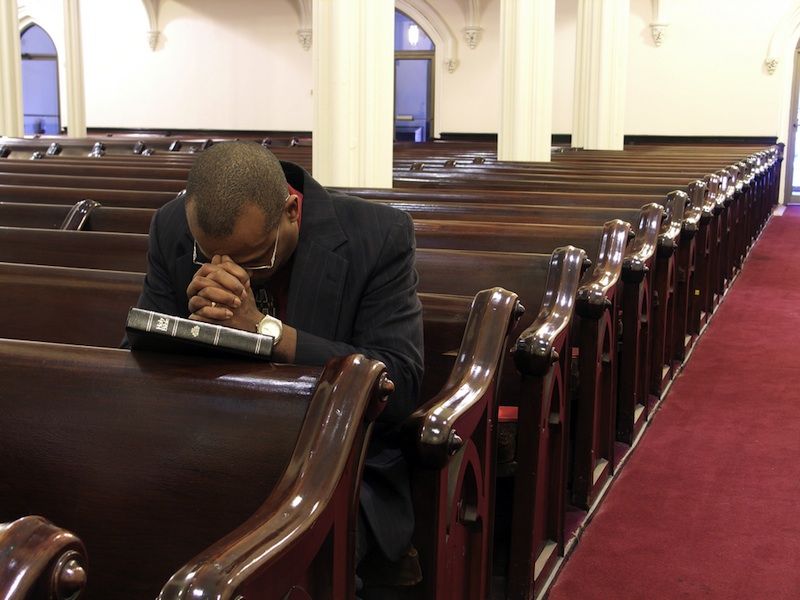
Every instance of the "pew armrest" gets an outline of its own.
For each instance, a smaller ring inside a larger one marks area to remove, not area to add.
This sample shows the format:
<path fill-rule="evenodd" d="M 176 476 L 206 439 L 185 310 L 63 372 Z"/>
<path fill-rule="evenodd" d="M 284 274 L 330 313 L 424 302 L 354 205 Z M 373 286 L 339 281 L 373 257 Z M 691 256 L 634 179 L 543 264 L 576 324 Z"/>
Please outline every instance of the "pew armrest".
<path fill-rule="evenodd" d="M 356 354 L 328 361 L 317 385 L 286 471 L 268 498 L 246 522 L 204 551 L 174 574 L 162 590 L 159 599 L 181 599 L 206 600 L 236 597 L 236 590 L 260 577 L 271 582 L 286 582 L 286 566 L 310 568 L 321 545 L 336 520 L 346 514 L 350 519 L 359 476 L 359 467 L 369 436 L 370 420 L 378 416 L 393 388 L 382 363 Z"/>
<path fill-rule="evenodd" d="M 569 246 L 555 249 L 551 257 L 545 291 L 540 310 L 535 320 L 517 339 L 514 351 L 515 366 L 523 375 L 540 376 L 547 373 L 551 365 L 559 359 L 555 346 L 557 339 L 568 326 L 572 317 L 577 289 L 586 255 L 584 250 Z"/>
<path fill-rule="evenodd" d="M 704 180 L 697 180 L 690 183 L 687 189 L 691 200 L 691 208 L 686 210 L 695 211 L 698 215 L 699 223 L 706 223 L 712 219 L 714 215 L 714 210 L 715 202 L 710 197 L 708 186 L 708 181 Z"/>
<path fill-rule="evenodd" d="M 442 390 L 428 402 L 413 413 L 403 425 L 404 453 L 414 464 L 433 469 L 442 468 L 463 443 L 463 436 L 469 436 L 474 425 L 469 417 L 485 410 L 485 398 L 491 391 L 501 364 L 509 332 L 524 310 L 517 300 L 517 294 L 497 287 L 479 292 L 473 300 L 455 364 Z"/>
<path fill-rule="evenodd" d="M 599 319 L 611 303 L 610 296 L 619 280 L 622 267 L 622 260 L 628 240 L 631 228 L 629 223 L 616 219 L 605 223 L 601 240 L 597 263 L 590 276 L 578 289 L 576 296 L 576 312 L 583 318 Z"/>
<path fill-rule="evenodd" d="M 658 250 L 659 256 L 670 256 L 676 249 L 680 238 L 683 226 L 683 219 L 686 208 L 690 203 L 689 197 L 687 193 L 680 190 L 669 192 L 665 204 L 666 212 L 664 220 L 662 224 L 658 238 Z"/>
<path fill-rule="evenodd" d="M 648 264 L 656 250 L 661 224 L 664 214 L 664 209 L 655 203 L 651 203 L 641 207 L 638 228 L 633 244 L 629 248 L 623 260 L 623 279 L 635 283 L 642 280 L 649 268 Z"/>
<path fill-rule="evenodd" d="M 79 598 L 86 584 L 86 553 L 82 542 L 73 534 L 54 525 L 40 516 L 26 516 L 12 522 L 0 524 L 0 598 L 7 600 L 21 600 L 32 597 L 43 590 L 52 591 L 52 597 L 63 598 Z"/>
<path fill-rule="evenodd" d="M 77 231 L 83 230 L 92 213 L 96 208 L 101 206 L 100 203 L 90 199 L 85 199 L 77 202 L 71 207 L 67 215 L 58 229 Z"/>

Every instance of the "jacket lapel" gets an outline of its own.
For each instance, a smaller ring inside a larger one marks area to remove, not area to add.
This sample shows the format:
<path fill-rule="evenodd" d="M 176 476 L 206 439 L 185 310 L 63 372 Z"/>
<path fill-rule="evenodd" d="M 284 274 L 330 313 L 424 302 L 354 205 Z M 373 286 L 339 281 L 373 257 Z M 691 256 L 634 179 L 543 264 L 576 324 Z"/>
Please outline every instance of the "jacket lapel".
<path fill-rule="evenodd" d="M 335 251 L 348 242 L 341 228 L 329 194 L 304 172 L 302 221 L 300 235 L 294 258 L 289 288 L 287 312 L 287 323 L 299 329 L 326 339 L 335 340 L 349 264 L 347 259 Z"/>
<path fill-rule="evenodd" d="M 296 328 L 330 340 L 336 339 L 337 327 L 348 267 L 347 260 L 313 242 L 303 247 L 298 247 L 293 267 L 289 289 L 287 313 L 287 322 Z"/>

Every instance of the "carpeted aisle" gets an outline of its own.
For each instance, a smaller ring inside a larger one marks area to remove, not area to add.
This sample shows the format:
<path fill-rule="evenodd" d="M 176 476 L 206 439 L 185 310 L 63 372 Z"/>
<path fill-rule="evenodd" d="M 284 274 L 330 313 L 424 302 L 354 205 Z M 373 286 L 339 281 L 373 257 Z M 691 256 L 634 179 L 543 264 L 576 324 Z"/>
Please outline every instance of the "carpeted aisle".
<path fill-rule="evenodd" d="M 644 437 L 583 536 L 548 596 L 550 600 L 685 599 L 699 598 L 800 599 L 800 208 L 789 208 L 783 216 L 773 218 L 747 260 L 744 267 Z"/>

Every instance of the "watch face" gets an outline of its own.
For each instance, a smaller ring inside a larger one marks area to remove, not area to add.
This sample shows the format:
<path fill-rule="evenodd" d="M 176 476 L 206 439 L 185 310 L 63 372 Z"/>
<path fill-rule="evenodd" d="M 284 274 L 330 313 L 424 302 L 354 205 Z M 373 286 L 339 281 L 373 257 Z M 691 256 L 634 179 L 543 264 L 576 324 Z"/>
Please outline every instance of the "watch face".
<path fill-rule="evenodd" d="M 281 323 L 276 320 L 265 320 L 260 323 L 259 328 L 259 333 L 270 336 L 274 338 L 279 338 L 282 331 Z"/>

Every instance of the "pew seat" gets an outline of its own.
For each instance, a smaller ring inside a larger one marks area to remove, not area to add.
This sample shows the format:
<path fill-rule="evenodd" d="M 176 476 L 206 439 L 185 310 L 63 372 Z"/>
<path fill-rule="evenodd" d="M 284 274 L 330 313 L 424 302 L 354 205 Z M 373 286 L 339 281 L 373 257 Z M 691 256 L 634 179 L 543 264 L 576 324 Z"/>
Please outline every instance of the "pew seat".
<path fill-rule="evenodd" d="M 30 514 L 40 515 L 79 536 L 89 557 L 80 560 L 89 571 L 85 599 L 156 598 L 184 598 L 236 597 L 281 599 L 296 586 L 315 598 L 345 598 L 353 593 L 352 556 L 360 464 L 371 421 L 380 413 L 391 387 L 382 364 L 356 355 L 332 360 L 323 368 L 148 353 L 4 339 L 0 341 L 0 375 L 5 383 L 0 405 L 0 522 L 10 522 Z M 7 548 L 0 552 L 0 573 L 16 573 L 24 567 Z M 15 590 L 13 579 L 2 578 L 2 598 L 28 598 L 27 590 Z"/>

